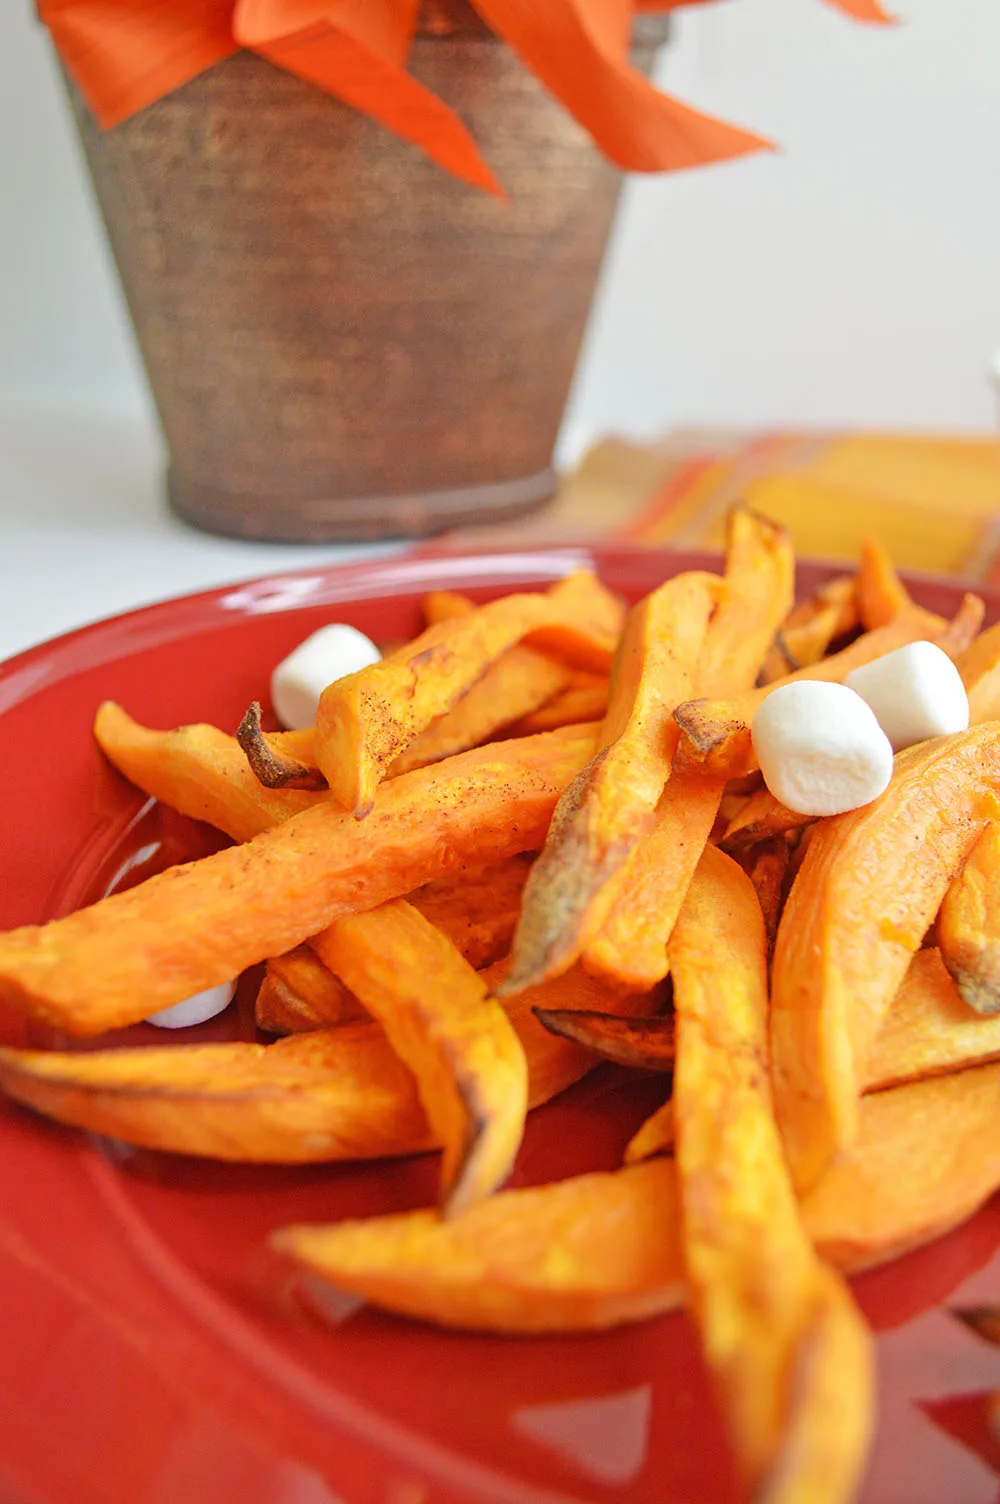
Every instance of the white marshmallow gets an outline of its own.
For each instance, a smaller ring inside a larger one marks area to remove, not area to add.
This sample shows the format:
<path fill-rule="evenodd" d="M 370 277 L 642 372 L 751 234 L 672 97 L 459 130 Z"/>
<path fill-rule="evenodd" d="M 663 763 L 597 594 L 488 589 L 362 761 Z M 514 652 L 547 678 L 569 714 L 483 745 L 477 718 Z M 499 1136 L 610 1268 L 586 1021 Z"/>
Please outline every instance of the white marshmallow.
<path fill-rule="evenodd" d="M 844 683 L 862 697 L 871 708 L 896 751 L 932 737 L 963 731 L 969 726 L 969 702 L 959 671 L 943 649 L 928 641 L 919 641 L 904 646 L 852 671 L 845 679 Z"/>
<path fill-rule="evenodd" d="M 381 655 L 374 643 L 365 635 L 350 625 L 339 623 L 323 627 L 302 642 L 273 672 L 271 682 L 271 700 L 275 713 L 284 727 L 291 730 L 307 728 L 315 722 L 320 697 L 324 689 L 334 681 L 380 661 Z"/>
<path fill-rule="evenodd" d="M 773 690 L 758 707 L 751 728 L 753 746 L 768 788 L 787 808 L 806 815 L 829 816 L 869 803 L 887 788 L 893 769 L 892 747 L 869 707 L 861 697 L 843 685 L 819 681 L 797 681 Z"/>
<path fill-rule="evenodd" d="M 235 980 L 208 989 L 148 1016 L 145 1021 L 161 1028 L 176 1029 L 191 1027 L 206 1022 L 223 1012 L 230 1005 L 236 990 Z"/>

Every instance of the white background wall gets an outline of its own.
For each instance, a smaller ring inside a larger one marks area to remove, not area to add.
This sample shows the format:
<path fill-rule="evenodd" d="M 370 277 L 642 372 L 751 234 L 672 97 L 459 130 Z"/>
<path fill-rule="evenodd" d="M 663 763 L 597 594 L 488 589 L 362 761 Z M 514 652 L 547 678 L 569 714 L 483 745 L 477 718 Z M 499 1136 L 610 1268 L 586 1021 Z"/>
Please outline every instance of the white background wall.
<path fill-rule="evenodd" d="M 645 434 L 688 419 L 765 424 L 796 422 L 947 428 L 987 427 L 994 417 L 984 369 L 1000 335 L 1000 0 L 898 0 L 903 26 L 880 30 L 854 25 L 818 0 L 734 0 L 679 14 L 675 42 L 662 59 L 661 81 L 685 99 L 781 141 L 783 153 L 630 184 L 572 404 L 569 443 L 609 428 Z M 31 18 L 30 0 L 2 0 L 0 27 L 0 403 L 144 411 L 147 399 L 43 32 Z"/>

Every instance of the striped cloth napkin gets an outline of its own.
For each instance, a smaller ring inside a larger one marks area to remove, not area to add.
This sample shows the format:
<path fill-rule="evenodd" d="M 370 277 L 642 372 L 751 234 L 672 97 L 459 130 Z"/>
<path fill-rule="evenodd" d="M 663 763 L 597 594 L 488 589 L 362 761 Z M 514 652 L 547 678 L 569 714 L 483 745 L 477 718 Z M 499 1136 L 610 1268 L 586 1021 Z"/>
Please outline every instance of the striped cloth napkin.
<path fill-rule="evenodd" d="M 610 438 L 597 444 L 563 481 L 554 503 L 543 512 L 502 528 L 462 528 L 433 543 L 463 549 L 567 541 L 624 541 L 651 545 L 722 546 L 725 511 L 738 499 L 788 526 L 800 555 L 842 560 L 854 559 L 861 539 L 870 534 L 884 544 L 899 567 L 1000 585 L 1000 444 L 993 436 L 943 437 L 872 433 L 779 432 L 753 435 L 691 430 L 671 433 L 659 443 L 643 445 Z"/>

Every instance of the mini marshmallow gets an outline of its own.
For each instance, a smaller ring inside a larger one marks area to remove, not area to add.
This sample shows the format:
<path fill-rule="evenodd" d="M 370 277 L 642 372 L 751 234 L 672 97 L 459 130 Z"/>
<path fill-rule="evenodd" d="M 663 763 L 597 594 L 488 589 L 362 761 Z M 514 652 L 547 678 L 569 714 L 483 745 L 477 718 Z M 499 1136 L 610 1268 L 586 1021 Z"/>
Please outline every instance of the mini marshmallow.
<path fill-rule="evenodd" d="M 230 1005 L 236 990 L 236 981 L 230 981 L 198 993 L 176 1004 L 161 1010 L 147 1017 L 145 1021 L 161 1028 L 176 1029 L 191 1027 L 205 1022 L 222 1013 Z"/>
<path fill-rule="evenodd" d="M 932 737 L 967 730 L 969 723 L 969 702 L 959 670 L 942 649 L 929 641 L 919 641 L 904 646 L 854 670 L 846 676 L 844 683 L 866 701 L 896 751 Z"/>
<path fill-rule="evenodd" d="M 893 751 L 872 710 L 858 694 L 843 685 L 821 681 L 797 681 L 773 690 L 758 707 L 751 728 L 753 746 L 768 788 L 788 809 L 810 816 L 831 816 L 865 805 L 885 791 L 893 770 Z"/>
<path fill-rule="evenodd" d="M 315 722 L 320 696 L 330 683 L 380 661 L 381 653 L 366 635 L 348 624 L 332 624 L 320 629 L 302 642 L 273 672 L 271 682 L 271 701 L 278 719 L 287 730 L 306 729 Z"/>

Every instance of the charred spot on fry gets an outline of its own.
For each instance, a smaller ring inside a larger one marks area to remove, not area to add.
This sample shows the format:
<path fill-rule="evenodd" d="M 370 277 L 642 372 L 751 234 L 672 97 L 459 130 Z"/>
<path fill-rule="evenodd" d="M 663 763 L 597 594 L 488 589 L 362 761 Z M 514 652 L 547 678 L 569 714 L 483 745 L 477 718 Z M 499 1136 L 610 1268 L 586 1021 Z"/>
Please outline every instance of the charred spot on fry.
<path fill-rule="evenodd" d="M 627 1019 L 612 1014 L 566 1010 L 548 1010 L 535 1007 L 534 1014 L 549 1031 L 574 1041 L 604 1058 L 626 1066 L 665 1072 L 672 1070 L 674 1058 L 674 1025 L 672 1017 L 631 1018 Z"/>
<path fill-rule="evenodd" d="M 255 701 L 250 704 L 241 721 L 237 733 L 237 741 L 246 756 L 254 775 L 263 786 L 270 789 L 295 789 L 318 791 L 327 789 L 326 780 L 317 767 L 308 765 L 280 751 L 272 742 L 262 728 L 262 712 L 260 703 Z"/>
<path fill-rule="evenodd" d="M 972 1307 L 949 1307 L 950 1314 L 962 1323 L 984 1341 L 994 1345 L 1000 1344 L 1000 1307 L 996 1306 L 981 1305 Z"/>

